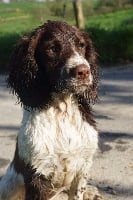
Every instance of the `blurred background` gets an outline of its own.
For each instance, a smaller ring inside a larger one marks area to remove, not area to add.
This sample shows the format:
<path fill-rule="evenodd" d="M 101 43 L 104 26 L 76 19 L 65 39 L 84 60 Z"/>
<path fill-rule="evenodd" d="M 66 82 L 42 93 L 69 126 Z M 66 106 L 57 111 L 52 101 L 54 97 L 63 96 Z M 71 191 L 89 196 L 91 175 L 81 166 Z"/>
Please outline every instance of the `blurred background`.
<path fill-rule="evenodd" d="M 133 60 L 133 0 L 0 0 L 0 72 L 6 71 L 9 58 L 14 45 L 19 38 L 23 35 L 32 30 L 36 27 L 42 24 L 48 20 L 60 20 L 68 22 L 69 24 L 76 25 L 80 28 L 90 32 L 92 38 L 99 55 L 99 62 L 104 65 L 125 64 L 131 63 Z"/>

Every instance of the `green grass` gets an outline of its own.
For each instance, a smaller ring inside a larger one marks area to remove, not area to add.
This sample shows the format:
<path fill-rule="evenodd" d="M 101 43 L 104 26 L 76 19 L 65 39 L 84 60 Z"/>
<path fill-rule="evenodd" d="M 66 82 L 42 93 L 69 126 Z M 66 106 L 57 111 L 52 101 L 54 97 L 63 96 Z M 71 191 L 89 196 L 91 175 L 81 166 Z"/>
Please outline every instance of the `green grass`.
<path fill-rule="evenodd" d="M 39 18 L 37 21 L 35 18 L 33 22 L 33 16 L 34 15 L 33 10 L 36 8 L 38 11 L 39 12 L 40 5 L 44 7 L 45 7 L 45 4 L 29 3 L 13 3 L 11 4 L 0 4 L 0 30 L 2 30 L 1 32 L 5 33 L 3 34 L 10 33 L 19 33 L 23 32 L 28 31 L 35 27 L 39 24 Z"/>
<path fill-rule="evenodd" d="M 133 10 L 132 9 L 120 11 L 115 12 L 102 15 L 98 15 L 89 17 L 88 18 L 86 21 L 86 27 L 99 27 L 97 28 L 102 29 L 110 31 L 114 29 L 118 29 L 122 27 L 120 26 L 125 26 L 125 27 L 132 25 L 133 25 Z"/>
<path fill-rule="evenodd" d="M 100 61 L 106 63 L 114 63 L 122 61 L 123 62 L 129 60 L 133 60 L 133 18 L 132 9 L 125 10 L 101 15 L 94 14 L 96 15 L 86 17 L 86 30 L 90 32 L 94 40 L 97 50 L 100 55 Z M 13 48 L 17 40 L 23 35 L 28 32 L 29 32 L 49 19 L 54 20 L 64 20 L 61 15 L 62 4 L 51 3 L 45 4 L 47 3 L 32 3 L 18 3 L 4 4 L 0 3 L 0 64 L 0 68 L 5 70 L 5 66 L 7 66 L 10 55 Z M 65 20 L 70 24 L 75 24 L 71 2 L 67 6 L 67 11 Z"/>
<path fill-rule="evenodd" d="M 61 20 L 63 19 L 59 16 L 55 16 L 54 14 L 56 11 L 56 10 L 53 3 L 47 3 L 49 4 L 43 3 L 32 3 L 28 2 L 30 3 L 16 3 L 6 4 L 0 3 L 0 31 L 1 29 L 4 34 L 11 32 L 15 32 L 19 33 L 31 31 L 31 29 L 33 29 L 37 26 L 51 19 L 57 20 Z"/>

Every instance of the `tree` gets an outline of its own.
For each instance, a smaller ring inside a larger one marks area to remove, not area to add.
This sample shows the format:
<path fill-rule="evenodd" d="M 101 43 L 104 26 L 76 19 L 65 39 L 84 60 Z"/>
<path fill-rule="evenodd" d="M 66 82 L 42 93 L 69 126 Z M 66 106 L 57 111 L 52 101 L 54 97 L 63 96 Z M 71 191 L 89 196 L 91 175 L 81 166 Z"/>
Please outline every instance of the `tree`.
<path fill-rule="evenodd" d="M 82 6 L 82 0 L 73 0 L 73 5 L 74 11 L 76 22 L 76 26 L 80 29 L 84 29 L 84 18 Z"/>

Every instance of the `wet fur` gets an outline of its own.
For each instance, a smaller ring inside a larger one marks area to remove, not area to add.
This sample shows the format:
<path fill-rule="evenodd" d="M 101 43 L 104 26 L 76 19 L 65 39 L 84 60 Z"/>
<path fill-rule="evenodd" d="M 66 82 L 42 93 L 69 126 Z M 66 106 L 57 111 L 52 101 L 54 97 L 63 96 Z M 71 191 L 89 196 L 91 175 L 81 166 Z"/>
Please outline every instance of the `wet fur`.
<path fill-rule="evenodd" d="M 87 180 L 89 177 L 89 170 L 91 166 L 93 156 L 97 148 L 98 139 L 98 135 L 92 113 L 90 103 L 95 101 L 97 97 L 98 71 L 96 56 L 92 41 L 87 33 L 81 32 L 76 28 L 65 23 L 52 21 L 41 26 L 28 35 L 23 37 L 18 43 L 11 57 L 8 83 L 13 93 L 17 95 L 19 101 L 24 109 L 23 118 L 17 140 L 15 155 L 13 160 L 6 173 L 3 177 L 0 183 L 0 200 L 11 199 L 15 195 L 19 185 L 25 187 L 25 200 L 44 200 L 49 199 L 59 194 L 64 191 L 68 192 L 68 199 L 71 200 L 85 199 Z M 72 79 L 71 74 L 72 69 L 81 64 L 85 65 L 91 71 L 86 86 L 81 85 L 83 80 L 77 80 L 76 76 Z"/>

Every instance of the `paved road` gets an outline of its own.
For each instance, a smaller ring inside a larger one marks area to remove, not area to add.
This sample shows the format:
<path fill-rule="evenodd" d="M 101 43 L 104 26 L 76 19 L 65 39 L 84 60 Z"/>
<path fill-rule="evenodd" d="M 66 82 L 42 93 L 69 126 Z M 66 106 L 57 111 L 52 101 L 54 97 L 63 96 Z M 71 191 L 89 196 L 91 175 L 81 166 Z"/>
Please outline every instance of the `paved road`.
<path fill-rule="evenodd" d="M 100 102 L 94 106 L 95 114 L 99 131 L 100 133 L 99 137 L 100 141 L 99 145 L 99 149 L 95 157 L 94 162 L 92 169 L 90 183 L 94 185 L 98 186 L 106 200 L 133 200 L 133 66 L 125 66 L 127 67 L 107 68 L 101 70 Z M 1 75 L 0 80 L 0 175 L 2 175 L 7 167 L 9 163 L 12 159 L 15 147 L 15 140 L 17 132 L 19 128 L 22 116 L 22 111 L 20 105 L 16 105 L 16 100 L 9 92 L 5 85 L 5 77 Z"/>

